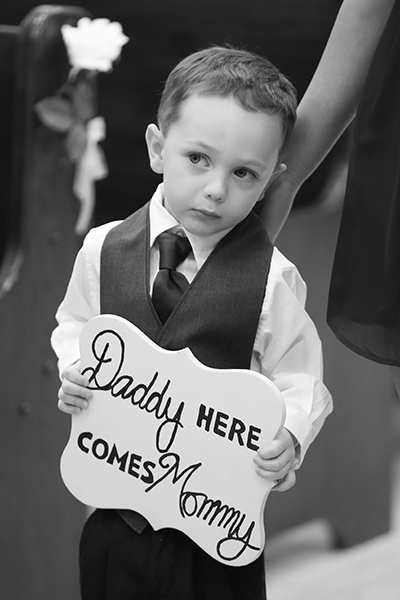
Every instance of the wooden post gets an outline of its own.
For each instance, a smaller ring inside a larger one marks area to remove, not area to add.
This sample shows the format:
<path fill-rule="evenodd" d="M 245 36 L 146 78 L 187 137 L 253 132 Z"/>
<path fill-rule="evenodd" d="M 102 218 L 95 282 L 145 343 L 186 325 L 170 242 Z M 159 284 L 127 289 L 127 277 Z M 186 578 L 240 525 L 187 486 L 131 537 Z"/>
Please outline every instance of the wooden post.
<path fill-rule="evenodd" d="M 72 192 L 73 167 L 65 158 L 63 135 L 49 130 L 40 123 L 32 107 L 38 100 L 55 92 L 66 79 L 70 68 L 60 29 L 63 23 L 75 24 L 87 12 L 76 7 L 42 6 L 30 12 L 20 27 L 3 29 L 0 33 L 0 45 L 8 48 L 10 58 L 16 53 L 16 62 L 8 60 L 9 74 L 1 68 L 2 86 L 4 81 L 13 100 L 7 104 L 11 114 L 0 113 L 5 124 L 13 123 L 10 180 L 2 181 L 2 204 L 5 216 L 0 268 L 0 365 L 2 382 L 0 432 L 0 479 L 1 483 L 0 512 L 2 516 L 0 543 L 3 566 L 0 581 L 0 597 L 10 600 L 39 597 L 45 600 L 74 600 L 79 598 L 78 571 L 78 543 L 85 516 L 85 508 L 75 500 L 63 485 L 59 470 L 60 455 L 69 435 L 70 421 L 57 408 L 58 375 L 55 356 L 48 341 L 55 324 L 54 314 L 65 290 L 80 241 L 73 232 L 78 212 L 78 202 Z M 15 90 L 11 90 L 11 80 L 15 80 Z"/>

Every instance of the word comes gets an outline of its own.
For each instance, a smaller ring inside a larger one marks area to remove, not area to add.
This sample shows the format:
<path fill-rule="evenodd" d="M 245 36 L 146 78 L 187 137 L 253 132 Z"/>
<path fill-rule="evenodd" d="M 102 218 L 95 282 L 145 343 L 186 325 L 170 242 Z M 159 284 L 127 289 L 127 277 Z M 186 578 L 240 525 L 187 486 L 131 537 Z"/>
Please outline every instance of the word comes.
<path fill-rule="evenodd" d="M 92 442 L 94 436 L 92 432 L 87 431 L 81 433 L 77 440 L 77 444 L 80 450 L 87 454 L 91 453 L 97 460 L 104 460 L 111 465 L 116 464 L 120 470 L 136 478 L 140 479 L 146 484 L 152 484 L 154 480 L 153 468 L 157 465 L 153 462 L 148 460 L 144 461 L 142 456 L 128 451 L 120 454 L 115 443 L 111 445 L 105 440 L 101 438 L 97 438 Z"/>

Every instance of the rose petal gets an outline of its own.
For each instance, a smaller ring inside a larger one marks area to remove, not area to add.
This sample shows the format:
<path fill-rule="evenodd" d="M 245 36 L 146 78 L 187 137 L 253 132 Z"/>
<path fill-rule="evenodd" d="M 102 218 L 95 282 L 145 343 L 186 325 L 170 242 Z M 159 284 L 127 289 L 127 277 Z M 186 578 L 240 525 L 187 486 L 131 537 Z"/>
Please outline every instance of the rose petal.
<path fill-rule="evenodd" d="M 108 71 L 112 69 L 112 64 L 119 56 L 121 52 L 122 46 L 128 42 L 129 38 L 123 34 L 121 24 L 117 22 L 111 22 L 107 19 L 102 18 L 93 20 L 84 17 L 78 21 L 77 27 L 72 27 L 68 25 L 63 25 L 61 29 L 64 41 L 66 45 L 71 66 L 79 68 L 102 71 Z"/>

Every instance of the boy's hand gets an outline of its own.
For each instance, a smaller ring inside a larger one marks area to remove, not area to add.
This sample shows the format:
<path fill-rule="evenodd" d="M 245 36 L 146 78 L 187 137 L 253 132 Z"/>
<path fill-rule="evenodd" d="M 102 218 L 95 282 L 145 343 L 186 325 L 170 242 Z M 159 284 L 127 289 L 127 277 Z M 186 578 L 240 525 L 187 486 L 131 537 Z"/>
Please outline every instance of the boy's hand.
<path fill-rule="evenodd" d="M 87 378 L 80 373 L 80 361 L 66 368 L 62 376 L 62 383 L 58 393 L 58 408 L 65 413 L 74 414 L 78 414 L 89 406 L 89 402 L 93 395 L 92 391 L 86 388 L 89 384 Z"/>
<path fill-rule="evenodd" d="M 291 488 L 296 483 L 296 475 L 294 470 L 296 455 L 294 441 L 291 435 L 287 429 L 283 428 L 270 445 L 259 449 L 254 459 L 256 466 L 256 471 L 260 476 L 270 480 L 276 480 L 277 483 L 272 490 L 282 492 Z"/>

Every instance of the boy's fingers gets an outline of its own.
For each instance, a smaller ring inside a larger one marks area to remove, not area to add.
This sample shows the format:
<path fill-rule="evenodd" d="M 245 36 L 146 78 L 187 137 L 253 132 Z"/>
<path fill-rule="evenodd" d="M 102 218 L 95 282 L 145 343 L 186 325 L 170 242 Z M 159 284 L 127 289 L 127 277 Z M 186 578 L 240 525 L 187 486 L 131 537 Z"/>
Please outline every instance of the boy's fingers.
<path fill-rule="evenodd" d="M 75 367 L 70 367 L 65 370 L 62 376 L 63 383 L 67 381 L 72 382 L 84 387 L 87 387 L 89 384 L 88 378 L 81 374 L 79 370 Z"/>
<path fill-rule="evenodd" d="M 88 404 L 93 394 L 91 390 L 65 380 L 59 390 L 58 395 L 59 400 L 58 405 L 59 409 L 65 412 L 72 412 L 68 409 L 75 407 L 79 409 L 79 411 L 88 407 Z"/>
<path fill-rule="evenodd" d="M 60 389 L 61 395 L 58 397 L 62 398 L 62 395 L 69 396 L 74 396 L 81 397 L 87 400 L 91 399 L 93 394 L 92 391 L 87 388 L 81 384 L 77 383 L 78 382 L 73 382 L 67 379 L 62 382 L 61 391 Z"/>
<path fill-rule="evenodd" d="M 59 398 L 59 402 L 63 403 L 66 406 L 76 407 L 80 409 L 85 409 L 87 408 L 89 404 L 88 400 L 85 399 L 77 396 L 63 396 L 63 395 Z"/>
<path fill-rule="evenodd" d="M 254 462 L 259 466 L 267 470 L 274 471 L 278 471 L 282 469 L 290 462 L 291 462 L 292 458 L 289 452 L 283 451 L 280 455 L 269 458 L 265 458 L 258 452 L 254 457 Z"/>
<path fill-rule="evenodd" d="M 77 364 L 67 367 L 62 375 L 62 381 L 61 386 L 58 392 L 58 408 L 62 411 L 71 414 L 79 414 L 82 410 L 87 408 L 89 402 L 93 396 L 93 392 L 87 387 L 89 383 L 87 378 L 81 374 Z"/>
<path fill-rule="evenodd" d="M 286 475 L 286 476 L 282 478 L 277 480 L 277 484 L 273 487 L 273 491 L 283 492 L 286 491 L 295 485 L 296 481 L 296 474 L 294 470 L 295 469 L 290 469 Z"/>
<path fill-rule="evenodd" d="M 291 467 L 293 466 L 290 458 L 284 460 L 276 461 L 265 461 L 255 457 L 254 461 L 257 466 L 256 469 L 258 473 L 268 478 L 272 475 L 274 479 L 278 479 L 283 478 Z"/>
<path fill-rule="evenodd" d="M 81 412 L 83 407 L 80 407 L 75 405 L 69 404 L 60 399 L 59 398 L 57 406 L 59 410 L 68 414 L 80 414 Z"/>
<path fill-rule="evenodd" d="M 275 438 L 270 444 L 270 445 L 259 449 L 257 453 L 261 458 L 266 460 L 275 459 L 283 453 L 287 447 L 281 440 Z"/>
<path fill-rule="evenodd" d="M 67 393 L 61 387 L 58 393 L 59 400 L 66 405 L 77 406 L 81 408 L 87 408 L 88 404 L 90 398 L 84 396 L 77 393 Z M 84 395 L 84 388 L 79 388 L 79 392 L 81 390 Z"/>

